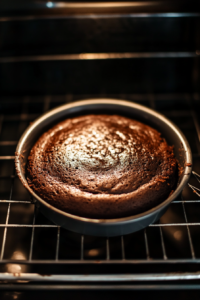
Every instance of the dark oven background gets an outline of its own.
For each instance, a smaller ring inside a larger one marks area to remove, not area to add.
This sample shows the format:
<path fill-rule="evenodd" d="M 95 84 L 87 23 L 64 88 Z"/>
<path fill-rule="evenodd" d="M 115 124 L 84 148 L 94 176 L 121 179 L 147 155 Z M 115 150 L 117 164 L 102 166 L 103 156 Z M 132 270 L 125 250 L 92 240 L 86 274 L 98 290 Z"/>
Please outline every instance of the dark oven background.
<path fill-rule="evenodd" d="M 179 126 L 189 141 L 193 154 L 194 165 L 193 170 L 200 174 L 200 101 L 199 97 L 200 43 L 199 31 L 200 25 L 199 5 L 194 2 L 189 5 L 187 1 L 159 1 L 133 2 L 126 6 L 124 3 L 99 6 L 92 2 L 86 7 L 82 4 L 50 2 L 9 2 L 0 4 L 0 272 L 1 288 L 20 289 L 88 290 L 92 289 L 109 290 L 166 289 L 199 288 L 198 281 L 188 280 L 186 272 L 193 274 L 200 271 L 200 199 L 187 186 L 180 197 L 174 201 L 160 221 L 139 232 L 125 236 L 107 239 L 84 236 L 66 231 L 47 220 L 39 211 L 15 174 L 14 165 L 14 154 L 17 143 L 25 128 L 41 114 L 59 105 L 87 98 L 110 98 L 123 99 L 139 103 L 161 112 Z M 4 272 L 15 274 L 24 273 L 24 278 L 21 283 L 11 284 Z M 62 281 L 56 279 L 49 286 L 49 280 L 38 274 L 63 274 Z M 176 272 L 178 281 L 170 279 L 169 272 Z M 102 276 L 113 274 L 110 281 L 102 281 Z M 85 280 L 84 274 L 95 275 L 93 280 Z M 197 180 L 192 176 L 189 182 L 193 185 L 198 186 Z M 134 274 L 145 275 L 139 279 L 134 278 Z M 31 281 L 35 275 L 38 282 L 32 284 Z M 152 277 L 153 272 L 159 274 L 156 280 Z M 125 273 L 133 276 L 123 280 Z M 67 275 L 76 275 L 75 281 Z M 33 274 L 28 277 L 27 273 Z"/>

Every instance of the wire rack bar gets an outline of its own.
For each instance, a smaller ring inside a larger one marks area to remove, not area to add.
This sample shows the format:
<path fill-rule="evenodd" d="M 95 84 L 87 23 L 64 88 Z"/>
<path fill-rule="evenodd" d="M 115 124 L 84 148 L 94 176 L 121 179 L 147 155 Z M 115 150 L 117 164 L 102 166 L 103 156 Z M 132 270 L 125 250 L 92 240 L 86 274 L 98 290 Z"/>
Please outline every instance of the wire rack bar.
<path fill-rule="evenodd" d="M 4 116 L 2 115 L 0 115 L 0 134 L 2 130 L 2 129 L 3 119 L 4 121 Z"/>
<path fill-rule="evenodd" d="M 84 258 L 84 235 L 82 235 L 81 238 L 81 252 L 80 259 L 83 260 Z"/>
<path fill-rule="evenodd" d="M 187 230 L 189 243 L 191 252 L 192 259 L 195 259 L 195 255 L 194 248 L 191 236 L 190 230 L 188 224 L 187 226 Z M 184 214 L 184 217 L 185 219 L 187 225 L 188 223 L 185 207 L 184 202 L 182 202 L 182 206 Z"/>
<path fill-rule="evenodd" d="M 192 222 L 194 223 L 187 223 L 187 224 L 185 223 L 174 223 L 158 224 L 150 224 L 149 227 L 159 227 L 174 226 L 185 226 L 187 227 L 188 225 L 191 226 L 200 226 L 200 223 L 196 222 Z"/>
<path fill-rule="evenodd" d="M 162 230 L 161 226 L 159 231 L 160 233 L 161 243 L 163 255 L 163 259 L 166 260 L 167 258 L 165 245 L 162 231 Z M 150 106 L 154 111 L 156 108 L 156 106 L 154 96 L 153 98 L 152 94 L 150 94 Z M 160 222 L 157 224 L 159 228 L 159 225 L 161 225 Z M 153 225 L 155 225 L 154 223 Z"/>
<path fill-rule="evenodd" d="M 199 12 L 177 12 L 154 13 L 150 13 L 144 12 L 146 13 L 134 13 L 122 15 L 117 13 L 115 14 L 99 14 L 100 19 L 101 18 L 125 18 L 123 17 L 130 18 L 181 18 L 195 18 L 200 16 Z M 48 15 L 48 14 L 43 15 L 45 14 L 39 15 L 41 14 L 37 14 L 33 15 L 26 15 L 12 16 L 8 16 L 0 17 L 0 22 L 19 21 L 24 21 L 24 22 L 32 20 L 47 19 L 53 19 L 58 18 L 60 19 L 69 17 L 70 18 L 80 18 L 82 19 L 87 18 L 92 18 L 94 14 L 88 15 L 89 14 L 85 15 L 83 14 L 72 16 L 74 15 L 70 15 L 64 14 L 66 15 L 52 14 Z"/>
<path fill-rule="evenodd" d="M 122 256 L 122 260 L 125 260 L 125 249 L 124 242 L 124 238 L 125 237 L 121 236 L 121 246 Z"/>
<path fill-rule="evenodd" d="M 44 285 L 45 284 L 28 284 L 24 285 L 14 284 L 13 283 L 9 284 L 0 284 L 0 290 L 4 290 L 15 291 L 17 290 L 22 291 L 32 291 L 30 290 L 37 291 L 74 291 L 88 291 L 92 290 L 99 291 L 136 291 L 140 290 L 146 291 L 159 290 L 163 291 L 176 290 L 200 290 L 200 285 L 191 283 L 187 284 L 185 281 L 184 284 L 147 284 L 114 284 L 110 285 L 106 284 L 96 284 L 98 285 L 93 284 L 87 285 L 89 284 L 55 284 L 49 285 L 48 283 Z"/>
<path fill-rule="evenodd" d="M 182 100 L 185 98 L 191 98 L 191 94 L 187 93 L 170 93 L 172 94 L 160 93 L 156 94 L 148 93 L 139 94 L 135 93 L 124 93 L 122 94 L 109 94 L 110 99 L 111 98 L 117 98 L 122 99 L 120 98 L 128 99 L 132 101 L 143 101 L 149 99 L 151 99 L 150 98 L 152 94 L 155 99 L 156 100 L 162 101 L 171 100 Z M 53 102 L 57 103 L 56 102 L 60 103 L 61 99 L 65 102 L 72 102 L 76 99 L 74 99 L 74 95 L 70 93 L 66 93 L 65 95 L 55 94 L 54 94 L 53 98 Z M 28 97 L 30 102 L 35 103 L 44 103 L 44 98 L 46 97 L 50 97 L 51 99 L 52 95 L 50 94 L 46 94 L 45 97 L 42 93 L 41 95 L 32 95 Z M 81 94 L 78 98 L 82 99 L 89 98 L 100 98 L 108 96 L 105 94 Z M 173 110 L 164 112 L 167 114 L 173 112 L 178 112 L 176 113 L 181 114 L 183 113 L 189 115 L 191 114 L 191 112 L 187 110 L 183 109 L 177 111 Z M 8 115 L 4 115 L 4 120 L 12 120 L 9 118 L 12 118 L 14 114 L 10 114 Z M 10 98 L 5 96 L 4 98 L 7 104 L 8 103 L 13 103 L 13 100 L 10 100 Z M 39 114 L 32 114 L 30 111 L 29 116 L 35 116 Z M 19 114 L 16 114 L 15 116 L 19 118 Z M 199 96 L 199 94 L 196 94 L 197 99 Z M 17 101 L 17 99 L 14 100 Z"/>
<path fill-rule="evenodd" d="M 14 160 L 15 158 L 15 156 L 0 156 L 0 160 Z"/>
<path fill-rule="evenodd" d="M 29 200 L 10 200 L 2 199 L 1 201 L 0 199 L 0 203 L 15 203 L 28 204 L 32 204 L 33 202 Z M 181 203 L 185 202 L 183 203 L 200 203 L 200 200 L 174 200 L 171 204 Z M 0 177 L 0 179 L 15 178 L 17 177 L 14 175 L 12 175 L 7 177 Z"/>
<path fill-rule="evenodd" d="M 4 255 L 5 247 L 7 232 L 7 227 L 4 228 L 3 239 L 2 243 L 1 254 L 0 259 L 2 260 Z M 5 223 L 7 226 L 8 222 L 10 213 L 10 209 L 11 203 L 9 203 L 8 206 L 6 219 L 6 223 Z"/>
<path fill-rule="evenodd" d="M 32 204 L 32 202 L 30 201 L 14 200 L 0 200 L 0 203 L 11 203 L 26 204 Z"/>
<path fill-rule="evenodd" d="M 160 226 L 159 230 L 160 228 L 160 233 L 161 243 L 163 255 L 163 259 L 166 260 L 167 260 L 166 248 L 165 247 L 163 235 L 162 229 Z M 160 225 L 162 224 L 157 224 Z"/>
<path fill-rule="evenodd" d="M 19 142 L 17 141 L 0 141 L 0 146 L 10 146 L 15 145 Z"/>
<path fill-rule="evenodd" d="M 149 250 L 148 241 L 146 229 L 145 227 L 144 232 L 144 239 L 145 241 L 146 255 L 148 261 L 150 258 Z"/>
<path fill-rule="evenodd" d="M 192 52 L 187 51 L 183 52 L 178 51 L 176 52 L 134 52 L 106 53 L 90 53 L 70 54 L 66 54 L 38 55 L 20 56 L 6 57 L 0 57 L 0 64 L 9 63 L 29 62 L 42 61 L 61 61 L 82 60 L 90 60 L 123 59 L 135 59 L 142 58 L 146 59 L 151 58 L 177 58 L 194 57 L 198 57 L 198 53 L 194 51 Z"/>
<path fill-rule="evenodd" d="M 9 228 L 9 227 L 14 228 L 16 227 L 21 228 L 57 228 L 60 226 L 56 225 L 54 225 L 38 224 L 40 225 L 36 224 L 37 225 L 33 224 L 0 224 L 0 227 L 4 227 Z"/>
<path fill-rule="evenodd" d="M 140 264 L 144 265 L 148 264 L 157 265 L 157 264 L 162 265 L 162 264 L 167 265 L 181 264 L 194 265 L 200 265 L 200 258 L 195 258 L 194 260 L 190 258 L 180 259 L 173 259 L 167 258 L 166 260 L 160 259 L 156 259 L 152 258 L 148 260 L 146 258 L 144 259 L 127 259 L 127 258 L 123 260 L 121 259 L 115 259 L 105 260 L 107 259 L 98 260 L 98 264 L 102 264 L 102 265 L 106 264 L 110 265 L 111 264 L 115 265 L 122 264 L 126 264 L 130 265 L 131 264 L 136 265 Z M 0 261 L 0 265 L 9 264 L 9 263 L 16 264 L 29 265 L 42 264 L 49 265 L 53 264 L 57 265 L 61 264 L 71 265 L 76 264 L 74 265 L 81 264 L 79 265 L 88 264 L 97 264 L 97 260 L 85 259 L 82 260 L 78 259 L 60 259 L 57 261 L 54 259 L 32 259 L 31 261 L 27 260 L 18 260 L 2 259 L 4 260 Z"/>
<path fill-rule="evenodd" d="M 3 260 L 5 248 L 7 232 L 7 228 L 5 226 L 4 230 L 2 244 L 0 258 L 0 260 Z M 7 225 L 9 220 L 10 212 L 11 203 L 9 203 L 8 206 L 6 218 L 6 220 L 5 224 Z M 11 187 L 10 192 L 9 199 L 10 201 L 12 197 L 12 193 L 14 184 L 14 178 L 13 178 L 11 183 Z M 0 116 L 0 134 L 1 134 L 3 122 L 3 116 Z M 14 170 L 13 168 L 13 175 L 15 171 Z"/>
<path fill-rule="evenodd" d="M 49 109 L 50 102 L 51 100 L 51 96 L 45 96 L 44 100 L 44 104 L 43 111 L 44 113 L 48 111 Z"/>
<path fill-rule="evenodd" d="M 193 119 L 197 134 L 199 142 L 200 142 L 200 126 L 197 118 L 196 113 L 193 109 L 191 112 Z"/>
<path fill-rule="evenodd" d="M 31 121 L 35 120 L 38 116 L 40 114 L 26 114 L 22 115 L 10 115 L 4 116 L 4 120 L 8 122 L 11 121 L 22 121 L 22 117 L 23 119 L 23 121 Z"/>
<path fill-rule="evenodd" d="M 109 260 L 110 260 L 110 251 L 109 238 L 107 238 L 106 241 L 106 259 Z"/>
<path fill-rule="evenodd" d="M 127 93 L 115 94 L 115 93 L 107 95 L 106 93 L 92 94 L 82 94 L 74 96 L 72 93 L 67 93 L 63 95 L 57 94 L 53 94 L 53 102 L 57 102 L 60 103 L 63 99 L 63 102 L 72 102 L 78 99 L 93 98 L 102 98 L 102 97 L 115 98 L 122 99 L 120 98 L 128 99 L 131 101 L 138 101 L 142 100 L 142 101 L 150 99 L 151 95 L 153 95 L 154 99 L 163 102 L 161 101 L 175 100 L 173 101 L 180 100 L 178 101 L 188 98 L 190 99 L 195 97 L 199 99 L 199 94 L 193 95 L 189 93 L 155 93 L 157 94 L 149 93 Z M 48 97 L 52 98 L 52 94 L 44 94 L 46 95 L 40 94 L 42 95 L 32 95 L 28 96 L 30 102 L 35 103 L 43 103 L 44 105 L 44 97 Z M 181 107 L 178 111 L 176 110 L 165 111 L 165 115 L 166 114 L 173 112 L 177 112 L 179 114 L 186 113 L 187 115 L 191 115 L 191 112 L 185 109 L 186 108 L 181 109 Z M 8 97 L 5 96 L 0 99 L 5 99 L 2 101 L 6 101 L 6 103 L 13 103 L 13 98 L 12 100 Z M 4 115 L 4 120 L 10 120 L 10 117 L 11 119 L 13 115 L 12 113 L 8 115 Z M 39 114 L 35 113 L 34 114 L 30 112 L 28 115 L 31 116 L 35 116 Z M 19 97 L 19 100 L 17 97 L 14 101 L 20 100 L 23 98 Z M 19 114 L 14 114 L 14 116 L 18 116 L 19 118 Z"/>
<path fill-rule="evenodd" d="M 58 226 L 57 233 L 57 238 L 56 247 L 56 251 L 55 260 L 58 260 L 59 256 L 59 250 L 60 236 L 60 226 Z"/>
<path fill-rule="evenodd" d="M 33 225 L 30 227 L 32 227 L 31 240 L 30 246 L 29 257 L 29 261 L 32 260 L 33 248 L 34 239 L 35 227 L 36 211 L 37 209 L 35 204 L 34 210 L 33 221 Z"/>
<path fill-rule="evenodd" d="M 175 203 L 184 203 L 182 202 L 187 203 L 200 203 L 200 200 L 176 200 L 172 202 L 172 204 Z"/>
<path fill-rule="evenodd" d="M 10 175 L 6 176 L 0 176 L 0 179 L 11 179 L 17 177 L 14 175 Z M 10 200 L 5 200 L 8 201 Z M 0 201 L 1 201 L 1 200 L 0 199 Z"/>
<path fill-rule="evenodd" d="M 15 203 L 28 204 L 32 204 L 33 202 L 29 200 L 10 200 L 2 199 L 1 201 L 0 199 L 0 203 Z M 185 202 L 183 203 L 200 203 L 200 200 L 174 200 L 171 204 L 181 203 Z M 14 175 L 10 175 L 12 176 L 0 177 L 0 179 L 16 178 L 16 176 Z"/>
<path fill-rule="evenodd" d="M 4 228 L 3 239 L 2 243 L 1 254 L 0 258 L 2 261 L 4 254 L 6 241 L 7 233 L 7 227 Z M 10 224 L 8 224 L 10 213 L 11 203 L 9 203 L 8 206 L 7 212 L 5 225 L 7 226 Z M 12 179 L 10 194 L 9 199 L 13 198 L 12 197 L 13 188 L 14 184 L 14 179 Z"/>
<path fill-rule="evenodd" d="M 12 114 L 14 115 L 5 115 L 3 118 L 3 120 L 7 122 L 11 121 L 27 121 L 27 122 L 35 120 L 39 115 L 40 114 L 31 114 L 25 115 L 27 114 L 22 115 L 22 118 L 20 115 L 16 115 Z M 178 110 L 172 111 L 174 110 L 165 112 L 165 115 L 169 117 L 189 117 L 191 116 L 190 112 L 182 110 L 183 111 L 176 111 Z M 149 99 L 149 98 L 148 94 L 145 98 L 138 98 L 138 99 L 134 97 L 130 100 L 133 101 L 142 102 Z M 120 99 L 127 99 L 127 95 L 125 95 L 122 97 L 117 97 L 114 95 L 113 97 Z M 11 142 L 9 141 L 1 141 L 3 142 L 2 145 L 7 145 L 8 142 Z M 63 105 L 64 104 L 71 102 L 72 101 L 63 101 Z M 18 141 L 11 141 L 12 144 L 13 144 Z M 87 95 L 83 98 L 87 99 L 88 96 Z M 131 94 L 130 96 L 129 94 L 128 97 L 132 98 Z M 56 101 L 56 98 L 55 101 L 59 103 L 60 105 L 60 101 Z M 106 98 L 106 94 L 104 97 L 100 97 L 102 98 Z M 71 96 L 69 95 L 67 95 L 67 98 Z M 93 96 L 96 98 L 99 98 L 95 96 Z M 51 98 L 50 95 L 49 98 Z M 51 101 L 50 99 L 49 103 Z M 107 97 L 110 98 L 112 97 Z M 89 98 L 91 98 L 90 96 Z M 36 101 L 37 103 L 37 100 Z M 22 119 L 23 117 L 23 120 Z"/>
<path fill-rule="evenodd" d="M 66 94 L 65 97 L 65 102 L 68 103 L 69 103 L 73 101 L 73 95 L 71 94 Z"/>
<path fill-rule="evenodd" d="M 192 173 L 195 177 L 200 184 L 200 175 L 198 174 L 194 171 L 192 171 Z"/>
<path fill-rule="evenodd" d="M 156 108 L 155 99 L 155 95 L 153 94 L 149 94 L 149 101 L 151 108 L 155 110 Z"/>
<path fill-rule="evenodd" d="M 10 227 L 14 228 L 14 227 L 37 228 L 43 228 L 41 227 L 48 228 L 58 228 L 59 226 L 60 225 L 56 225 L 36 224 L 0 224 L 0 227 L 6 227 L 6 228 Z M 187 227 L 188 225 L 191 226 L 200 226 L 200 223 L 195 223 L 196 222 L 192 223 L 175 223 L 157 224 L 150 224 L 149 227 L 160 227 L 177 226 L 183 226 Z"/>
<path fill-rule="evenodd" d="M 18 274 L 8 273 L 0 273 L 0 280 L 15 280 L 13 281 L 22 280 L 28 280 L 33 282 L 38 280 L 42 282 L 57 282 L 55 281 L 64 282 L 113 282 L 111 281 L 120 282 L 124 282 L 131 281 L 135 282 L 140 281 L 162 281 L 193 280 L 200 280 L 200 272 L 177 272 L 175 273 L 167 273 L 161 274 L 157 273 L 153 274 L 152 273 L 148 274 L 111 274 L 113 275 L 107 274 L 100 275 L 92 274 L 79 274 L 61 275 L 51 274 L 51 276 L 47 275 L 43 275 L 35 273 L 22 273 Z"/>

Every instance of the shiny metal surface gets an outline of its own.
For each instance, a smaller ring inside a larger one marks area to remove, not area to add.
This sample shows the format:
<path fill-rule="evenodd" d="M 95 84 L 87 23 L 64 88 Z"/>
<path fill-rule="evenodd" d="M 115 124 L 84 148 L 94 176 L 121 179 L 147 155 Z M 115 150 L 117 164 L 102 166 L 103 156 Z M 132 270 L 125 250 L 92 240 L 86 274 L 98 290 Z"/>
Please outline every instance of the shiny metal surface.
<path fill-rule="evenodd" d="M 30 282 L 38 281 L 39 280 L 42 282 L 67 282 L 65 281 L 72 282 L 110 282 L 114 281 L 119 282 L 133 281 L 131 282 L 152 281 L 166 281 L 171 280 L 169 281 L 188 280 L 195 280 L 200 279 L 200 272 L 196 272 L 188 273 L 179 273 L 149 274 L 118 274 L 117 279 L 115 275 L 103 275 L 99 274 L 99 275 L 92 274 L 92 275 L 88 274 L 76 275 L 78 274 L 70 275 L 56 275 L 54 274 L 50 276 L 48 275 L 43 275 L 35 273 L 29 273 L 11 274 L 13 273 L 1 274 L 0 272 L 0 280 L 10 280 L 14 281 L 21 280 L 27 280 Z"/>
<path fill-rule="evenodd" d="M 88 53 L 73 54 L 57 55 L 48 55 L 34 56 L 12 57 L 6 57 L 0 58 L 0 63 L 17 63 L 24 62 L 45 61 L 49 61 L 82 60 L 95 60 L 116 59 L 128 59 L 149 58 L 177 58 L 192 57 L 196 57 L 200 55 L 199 51 L 197 52 L 198 51 L 194 52 L 162 52 L 154 53 L 156 52 L 142 53 Z"/>
<path fill-rule="evenodd" d="M 145 227 L 159 219 L 166 210 L 168 206 L 180 193 L 188 181 L 191 173 L 191 168 L 184 164 L 192 164 L 192 156 L 189 144 L 180 130 L 169 120 L 160 114 L 143 106 L 125 101 L 120 101 L 113 99 L 95 99 L 93 100 L 87 100 L 76 102 L 59 107 L 45 114 L 30 125 L 22 136 L 17 146 L 16 153 L 17 153 L 15 161 L 18 175 L 23 184 L 37 201 L 43 213 L 51 220 L 55 223 L 67 229 L 84 234 L 99 236 L 115 236 L 122 235 L 137 231 Z M 140 120 L 159 130 L 166 139 L 170 145 L 174 145 L 174 149 L 176 157 L 184 171 L 183 174 L 179 180 L 177 188 L 171 196 L 158 206 L 144 213 L 134 216 L 123 218 L 108 220 L 83 218 L 63 212 L 51 206 L 34 193 L 28 185 L 26 181 L 24 166 L 31 148 L 42 133 L 56 123 L 66 118 L 82 114 L 102 112 L 107 113 L 116 113 Z"/>
<path fill-rule="evenodd" d="M 119 13 L 123 14 L 128 13 L 146 13 L 146 14 L 158 12 L 174 12 L 183 13 L 185 12 L 194 13 L 199 11 L 199 6 L 198 1 L 192 1 L 188 3 L 188 1 L 178 1 L 164 0 L 160 1 L 156 0 L 152 1 L 124 1 L 119 2 L 113 1 L 107 2 L 103 1 L 91 2 L 78 2 L 50 1 L 31 1 L 33 0 L 26 1 L 22 0 L 17 2 L 12 0 L 7 1 L 3 0 L 0 6 L 2 15 L 24 15 L 24 14 L 28 15 L 32 14 L 37 15 L 45 15 L 58 14 L 63 15 L 86 14 L 106 14 Z"/>
<path fill-rule="evenodd" d="M 188 183 L 188 185 L 192 190 L 195 194 L 196 192 L 196 196 L 197 194 L 200 198 L 200 192 L 199 194 L 200 190 L 200 189 L 195 186 L 192 185 Z M 200 175 L 193 171 L 192 172 L 192 173 L 195 177 L 198 183 L 199 182 L 200 184 Z"/>

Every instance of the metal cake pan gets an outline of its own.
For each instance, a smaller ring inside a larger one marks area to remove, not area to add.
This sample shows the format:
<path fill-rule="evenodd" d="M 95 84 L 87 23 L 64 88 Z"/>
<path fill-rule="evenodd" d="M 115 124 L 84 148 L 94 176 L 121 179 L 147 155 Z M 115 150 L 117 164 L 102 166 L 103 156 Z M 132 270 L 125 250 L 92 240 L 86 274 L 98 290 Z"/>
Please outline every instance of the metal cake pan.
<path fill-rule="evenodd" d="M 141 105 L 131 102 L 113 99 L 92 99 L 88 100 L 84 100 L 61 106 L 46 113 L 33 122 L 26 130 L 20 139 L 17 145 L 15 159 L 16 171 L 22 183 L 36 201 L 44 215 L 53 222 L 69 230 L 83 234 L 98 236 L 116 236 L 128 234 L 142 229 L 158 220 L 164 213 L 171 202 L 178 197 L 181 192 L 188 181 L 192 171 L 192 155 L 190 147 L 187 140 L 178 127 L 165 117 L 155 111 Z M 182 170 L 182 174 L 179 177 L 177 186 L 175 190 L 165 201 L 151 209 L 140 214 L 122 218 L 112 219 L 94 219 L 81 217 L 64 212 L 56 208 L 49 204 L 37 195 L 28 185 L 26 179 L 26 165 L 28 156 L 31 149 L 40 136 L 54 125 L 64 119 L 87 114 L 116 114 L 135 119 L 153 127 L 158 130 L 167 141 L 169 145 L 174 145 L 174 150 L 179 166 Z"/>

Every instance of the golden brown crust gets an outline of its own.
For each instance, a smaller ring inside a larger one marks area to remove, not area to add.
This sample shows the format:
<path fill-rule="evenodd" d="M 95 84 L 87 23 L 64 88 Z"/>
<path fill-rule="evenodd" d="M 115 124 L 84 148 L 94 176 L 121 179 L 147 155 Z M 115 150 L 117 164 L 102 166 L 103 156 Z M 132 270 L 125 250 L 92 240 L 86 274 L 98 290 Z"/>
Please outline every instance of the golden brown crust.
<path fill-rule="evenodd" d="M 94 218 L 111 218 L 127 216 L 147 210 L 164 200 L 170 193 L 176 181 L 176 160 L 173 153 L 173 147 L 169 146 L 156 130 L 139 122 L 120 116 L 96 115 L 88 115 L 66 120 L 58 124 L 42 135 L 30 152 L 27 169 L 27 180 L 32 189 L 47 202 L 62 210 L 76 215 Z"/>

